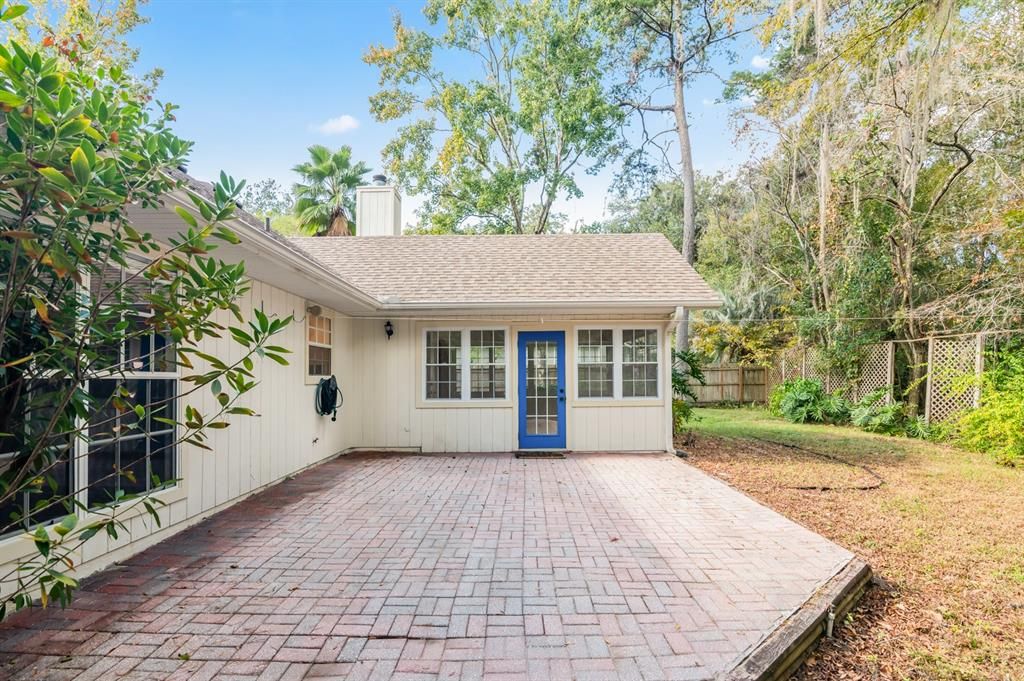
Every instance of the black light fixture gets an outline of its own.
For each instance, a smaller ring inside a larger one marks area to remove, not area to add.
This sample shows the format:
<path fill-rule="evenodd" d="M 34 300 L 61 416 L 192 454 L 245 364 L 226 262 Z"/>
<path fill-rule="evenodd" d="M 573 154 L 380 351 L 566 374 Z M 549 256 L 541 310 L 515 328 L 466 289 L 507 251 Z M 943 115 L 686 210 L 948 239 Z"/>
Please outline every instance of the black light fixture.
<path fill-rule="evenodd" d="M 387 320 L 384 327 L 387 338 L 387 340 L 390 340 L 394 333 L 394 327 L 391 321 Z"/>

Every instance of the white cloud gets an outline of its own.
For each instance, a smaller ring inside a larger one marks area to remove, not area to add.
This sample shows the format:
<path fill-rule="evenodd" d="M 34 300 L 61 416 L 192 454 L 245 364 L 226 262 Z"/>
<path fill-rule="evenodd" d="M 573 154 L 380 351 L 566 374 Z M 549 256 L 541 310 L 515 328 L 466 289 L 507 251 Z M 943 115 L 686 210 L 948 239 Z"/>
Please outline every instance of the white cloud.
<path fill-rule="evenodd" d="M 762 55 L 755 55 L 751 60 L 751 66 L 756 69 L 763 70 L 768 68 L 770 64 L 770 60 L 766 57 Z"/>
<path fill-rule="evenodd" d="M 357 129 L 360 125 L 358 119 L 348 114 L 344 114 L 333 118 L 330 118 L 323 122 L 317 125 L 310 125 L 311 129 L 326 135 L 339 135 Z"/>
<path fill-rule="evenodd" d="M 716 106 L 716 102 L 713 100 L 709 98 L 705 98 L 703 99 L 702 100 L 702 105 L 706 107 L 712 107 Z"/>

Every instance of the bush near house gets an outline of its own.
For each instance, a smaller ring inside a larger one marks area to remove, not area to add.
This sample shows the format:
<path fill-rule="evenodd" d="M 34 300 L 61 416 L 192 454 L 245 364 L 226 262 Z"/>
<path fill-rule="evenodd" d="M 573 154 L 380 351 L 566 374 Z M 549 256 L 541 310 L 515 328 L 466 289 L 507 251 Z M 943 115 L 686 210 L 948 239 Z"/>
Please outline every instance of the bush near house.
<path fill-rule="evenodd" d="M 701 368 L 700 355 L 694 351 L 686 350 L 674 350 L 673 354 L 672 377 L 673 401 L 672 405 L 674 430 L 678 433 L 684 429 L 686 422 L 692 418 L 697 398 L 692 386 L 694 382 L 705 385 L 705 378 Z"/>
<path fill-rule="evenodd" d="M 23 530 L 31 533 L 37 553 L 0 578 L 5 587 L 0 616 L 39 601 L 67 603 L 78 583 L 73 576 L 77 552 L 93 535 L 127 532 L 120 511 L 141 503 L 159 525 L 159 501 L 145 494 L 175 481 L 147 478 L 145 460 L 119 460 L 110 467 L 89 465 L 91 478 L 81 481 L 69 472 L 71 455 L 80 442 L 87 445 L 98 430 L 114 442 L 158 423 L 181 438 L 145 453 L 146 458 L 183 441 L 207 450 L 205 430 L 226 427 L 228 415 L 252 415 L 236 401 L 256 384 L 253 357 L 262 356 L 284 364 L 286 349 L 267 344 L 289 322 L 254 312 L 256 319 L 246 324 L 236 301 L 248 289 L 243 266 L 226 264 L 209 255 L 219 244 L 238 240 L 222 223 L 233 216 L 235 198 L 242 187 L 222 174 L 212 203 L 194 195 L 192 210 L 176 208 L 183 221 L 181 234 L 170 244 L 161 244 L 129 223 L 126 210 L 132 205 L 151 207 L 170 190 L 184 188 L 167 171 L 183 164 L 192 145 L 169 131 L 173 105 L 151 105 L 144 87 L 118 66 L 97 66 L 82 38 L 56 41 L 46 36 L 38 47 L 9 38 L 0 48 L 0 210 L 0 449 L 0 533 Z M 191 370 L 197 358 L 205 368 L 179 377 L 188 388 L 161 398 L 149 398 L 126 379 L 128 364 L 158 367 L 157 371 Z M 241 348 L 232 362 L 202 352 L 198 344 L 208 336 L 228 336 Z M 203 410 L 185 401 L 199 391 L 212 391 L 214 408 Z M 0 27 L 26 12 L 25 6 L 0 6 Z M 228 328 L 215 319 L 224 310 L 234 315 L 240 325 Z"/>

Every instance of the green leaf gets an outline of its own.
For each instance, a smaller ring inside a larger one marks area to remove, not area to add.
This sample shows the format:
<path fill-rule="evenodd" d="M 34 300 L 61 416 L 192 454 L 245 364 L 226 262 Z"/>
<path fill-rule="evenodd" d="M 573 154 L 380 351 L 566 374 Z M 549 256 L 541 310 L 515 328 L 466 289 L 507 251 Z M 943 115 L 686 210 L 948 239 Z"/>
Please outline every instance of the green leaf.
<path fill-rule="evenodd" d="M 71 153 L 71 164 L 75 177 L 79 184 L 84 185 L 88 184 L 91 178 L 91 167 L 87 156 L 80 145 Z"/>
<path fill-rule="evenodd" d="M 194 228 L 198 228 L 198 223 L 195 217 L 189 212 L 181 206 L 175 206 L 174 210 L 184 221 Z"/>
<path fill-rule="evenodd" d="M 51 544 L 49 536 L 45 528 L 39 526 L 33 536 L 35 545 L 39 553 L 45 558 L 49 558 Z"/>
<path fill-rule="evenodd" d="M 60 137 L 68 137 L 82 133 L 85 130 L 90 127 L 90 123 L 89 119 L 82 117 L 77 117 L 60 126 L 59 133 Z"/>
<path fill-rule="evenodd" d="M 58 95 L 58 108 L 61 113 L 67 112 L 72 107 L 72 92 L 69 86 L 64 85 Z"/>
<path fill-rule="evenodd" d="M 0 16 L 0 20 L 9 21 L 18 17 L 24 14 L 28 11 L 28 6 L 22 5 L 12 5 L 5 10 Z"/>
<path fill-rule="evenodd" d="M 43 167 L 38 169 L 38 172 L 47 180 L 65 190 L 72 190 L 73 186 L 70 180 L 59 171 L 51 167 Z"/>
<path fill-rule="evenodd" d="M 139 419 L 144 419 L 146 411 L 144 406 L 140 404 L 134 406 L 134 411 Z"/>
<path fill-rule="evenodd" d="M 12 107 L 17 107 L 22 105 L 25 101 L 23 98 L 15 94 L 4 90 L 0 90 L 0 104 L 6 105 Z"/>
<path fill-rule="evenodd" d="M 73 514 L 69 514 L 58 524 L 54 528 L 55 532 L 60 536 L 64 536 L 74 529 L 78 520 L 77 516 Z"/>
<path fill-rule="evenodd" d="M 63 76 L 56 74 L 52 74 L 46 76 L 39 80 L 38 85 L 41 89 L 48 93 L 54 91 L 62 85 L 64 81 Z"/>

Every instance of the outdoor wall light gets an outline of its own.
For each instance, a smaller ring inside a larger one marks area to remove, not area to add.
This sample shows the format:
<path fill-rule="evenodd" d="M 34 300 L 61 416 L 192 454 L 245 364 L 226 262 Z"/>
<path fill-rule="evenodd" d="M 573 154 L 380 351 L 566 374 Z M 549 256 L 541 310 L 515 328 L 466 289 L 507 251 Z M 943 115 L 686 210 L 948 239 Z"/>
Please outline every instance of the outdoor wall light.
<path fill-rule="evenodd" d="M 388 341 L 394 334 L 394 327 L 391 321 L 389 320 L 384 324 L 384 328 L 386 335 Z"/>

